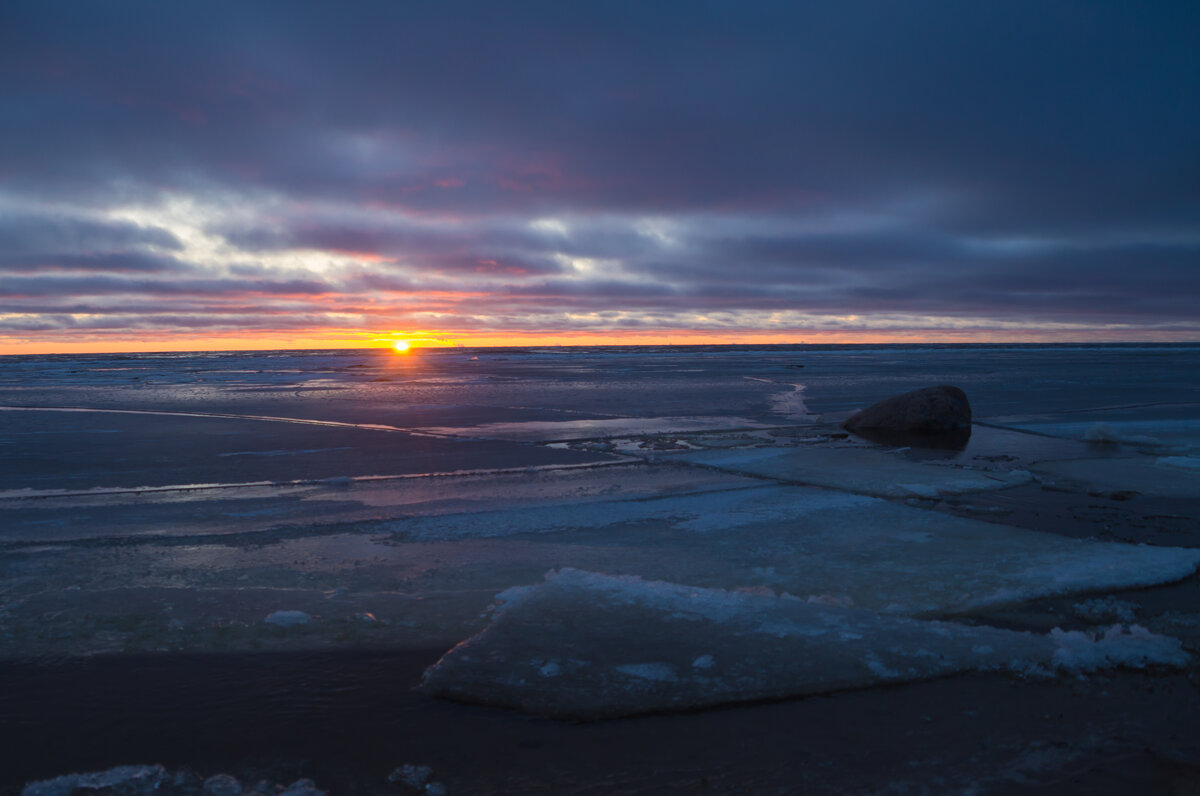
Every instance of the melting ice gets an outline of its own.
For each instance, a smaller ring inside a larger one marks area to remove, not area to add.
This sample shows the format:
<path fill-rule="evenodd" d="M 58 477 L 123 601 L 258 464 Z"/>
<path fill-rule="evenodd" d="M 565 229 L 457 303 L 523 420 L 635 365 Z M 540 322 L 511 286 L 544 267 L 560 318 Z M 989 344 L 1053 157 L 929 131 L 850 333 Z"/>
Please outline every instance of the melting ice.
<path fill-rule="evenodd" d="M 965 671 L 1008 670 L 1024 674 L 1060 670 L 1079 673 L 1115 666 L 1184 665 L 1188 659 L 1177 640 L 1151 634 L 1143 628 L 1114 626 L 1099 636 L 1055 630 L 1048 637 L 987 627 L 910 619 L 784 596 L 727 591 L 566 570 L 550 574 L 543 585 L 506 590 L 488 629 L 453 649 L 426 673 L 423 686 L 434 695 L 522 710 L 558 718 L 591 719 L 665 710 L 681 710 L 739 701 L 797 696 L 937 677 Z"/>

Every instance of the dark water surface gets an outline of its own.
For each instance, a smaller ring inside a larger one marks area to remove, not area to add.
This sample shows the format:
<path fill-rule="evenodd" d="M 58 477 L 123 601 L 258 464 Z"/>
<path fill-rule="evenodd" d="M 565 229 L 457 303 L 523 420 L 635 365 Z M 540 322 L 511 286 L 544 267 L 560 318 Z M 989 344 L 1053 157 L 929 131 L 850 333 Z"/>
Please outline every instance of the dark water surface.
<path fill-rule="evenodd" d="M 1195 665 L 1180 672 L 1117 672 L 1074 680 L 1032 681 L 982 674 L 783 702 L 589 724 L 567 724 L 431 699 L 414 689 L 424 670 L 447 650 L 401 622 L 409 605 L 437 603 L 448 584 L 467 591 L 502 567 L 491 551 L 519 550 L 529 558 L 569 535 L 429 541 L 370 535 L 356 526 L 451 510 L 467 516 L 508 500 L 563 502 L 613 496 L 747 488 L 740 476 L 688 471 L 648 454 L 625 470 L 605 469 L 619 457 L 610 447 L 554 443 L 556 433 L 604 442 L 612 422 L 652 437 L 656 419 L 716 418 L 735 430 L 748 423 L 804 438 L 813 428 L 894 393 L 943 382 L 966 389 L 979 423 L 965 451 L 903 451 L 911 461 L 1022 468 L 1037 460 L 1170 455 L 1195 457 L 1200 448 L 1200 344 L 1122 345 L 612 347 L 420 350 L 407 357 L 377 350 L 0 357 L 0 438 L 0 792 L 15 792 L 28 780 L 137 762 L 286 782 L 305 775 L 333 793 L 394 793 L 386 774 L 404 763 L 432 765 L 453 794 L 972 792 L 1176 792 L 1200 782 L 1200 692 Z M 1030 485 L 940 502 L 935 510 L 1072 537 L 1195 547 L 1200 506 L 1195 498 L 1045 489 Z M 329 593 L 345 582 L 363 599 L 337 611 L 392 611 L 394 636 L 349 633 L 331 618 L 306 637 L 263 625 L 263 616 L 279 607 L 335 614 Z M 373 490 L 354 478 L 528 468 L 528 497 L 508 495 L 502 479 L 440 495 L 436 484 Z M 1070 622 L 1071 597 L 969 619 L 1040 632 Z M 1195 614 L 1196 577 L 1181 584 L 1122 595 L 1165 622 Z M 593 562 L 647 554 L 669 560 L 669 544 L 615 550 L 594 530 L 579 536 Z M 1081 440 L 1097 424 L 1153 441 L 1153 453 Z M 96 489 L 167 488 L 167 493 L 89 496 Z M 656 527 L 659 543 L 689 544 L 673 530 Z M 537 481 L 541 468 L 584 467 Z M 225 490 L 171 490 L 194 484 L 225 484 Z M 198 652 L 215 637 L 229 649 Z M 679 435 L 659 434 L 668 453 Z M 46 412 L 47 407 L 118 411 Z"/>

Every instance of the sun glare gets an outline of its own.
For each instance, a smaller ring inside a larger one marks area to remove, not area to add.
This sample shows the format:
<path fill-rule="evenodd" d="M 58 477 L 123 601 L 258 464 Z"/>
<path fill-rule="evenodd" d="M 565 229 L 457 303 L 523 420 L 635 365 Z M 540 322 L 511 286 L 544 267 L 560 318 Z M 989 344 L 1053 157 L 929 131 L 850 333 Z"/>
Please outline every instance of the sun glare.
<path fill-rule="evenodd" d="M 410 346 L 408 342 L 403 340 L 398 340 L 393 343 L 393 347 L 396 351 L 401 353 L 409 351 Z"/>

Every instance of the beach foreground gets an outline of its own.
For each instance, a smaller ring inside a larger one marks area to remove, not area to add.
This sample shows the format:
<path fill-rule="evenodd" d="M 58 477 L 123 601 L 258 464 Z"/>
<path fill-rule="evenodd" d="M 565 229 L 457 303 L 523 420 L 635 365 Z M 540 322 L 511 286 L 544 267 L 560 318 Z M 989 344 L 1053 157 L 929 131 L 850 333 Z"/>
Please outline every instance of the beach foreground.
<path fill-rule="evenodd" d="M 1193 346 L 851 347 L 847 346 L 314 352 L 9 358 L 0 372 L 0 644 L 0 729 L 8 756 L 0 787 L 125 764 L 158 764 L 203 778 L 225 771 L 248 783 L 310 778 L 330 793 L 403 793 L 387 775 L 402 764 L 429 765 L 448 793 L 1195 792 L 1200 786 L 1200 663 L 1200 366 Z M 901 391 L 945 382 L 963 387 L 975 408 L 975 425 L 964 449 L 880 446 L 844 433 L 837 424 L 857 409 Z"/>

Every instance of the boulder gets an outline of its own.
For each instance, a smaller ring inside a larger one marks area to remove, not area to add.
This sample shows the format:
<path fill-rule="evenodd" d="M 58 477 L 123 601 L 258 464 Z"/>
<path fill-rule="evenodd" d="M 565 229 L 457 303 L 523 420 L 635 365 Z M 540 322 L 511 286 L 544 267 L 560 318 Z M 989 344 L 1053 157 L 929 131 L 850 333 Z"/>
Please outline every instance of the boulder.
<path fill-rule="evenodd" d="M 969 438 L 971 429 L 971 409 L 966 395 L 959 387 L 940 385 L 916 390 L 886 399 L 853 415 L 842 424 L 843 428 L 865 438 L 890 444 L 896 443 L 937 447 L 960 447 Z"/>

